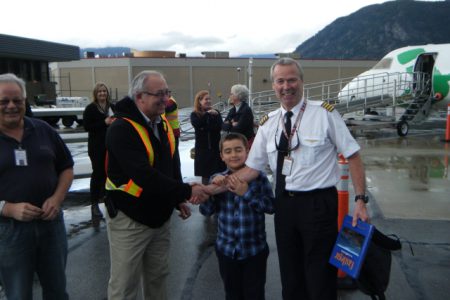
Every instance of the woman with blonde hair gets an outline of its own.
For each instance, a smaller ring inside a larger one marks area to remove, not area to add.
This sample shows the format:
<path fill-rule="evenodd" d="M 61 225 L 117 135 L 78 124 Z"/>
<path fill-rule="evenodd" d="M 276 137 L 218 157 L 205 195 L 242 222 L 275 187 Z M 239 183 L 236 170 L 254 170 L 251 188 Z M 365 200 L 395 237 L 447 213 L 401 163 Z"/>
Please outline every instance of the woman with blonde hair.
<path fill-rule="evenodd" d="M 93 101 L 85 109 L 83 115 L 83 122 L 84 128 L 88 133 L 88 154 L 91 161 L 92 171 L 90 182 L 90 192 L 91 206 L 92 222 L 95 227 L 99 225 L 99 221 L 104 217 L 99 207 L 99 203 L 103 198 L 105 194 L 104 188 L 106 179 L 105 166 L 105 159 L 106 151 L 105 140 L 107 128 L 111 124 L 113 120 L 112 116 L 114 107 L 111 102 L 108 88 L 105 83 L 100 82 L 95 85 L 93 92 Z"/>
<path fill-rule="evenodd" d="M 190 119 L 195 131 L 195 151 L 194 172 L 195 176 L 201 176 L 203 185 L 209 182 L 209 177 L 215 173 L 225 170 L 225 166 L 220 157 L 219 143 L 221 138 L 222 118 L 220 112 L 212 107 L 211 97 L 207 90 L 201 90 L 196 94 L 194 102 L 194 110 L 191 114 Z"/>

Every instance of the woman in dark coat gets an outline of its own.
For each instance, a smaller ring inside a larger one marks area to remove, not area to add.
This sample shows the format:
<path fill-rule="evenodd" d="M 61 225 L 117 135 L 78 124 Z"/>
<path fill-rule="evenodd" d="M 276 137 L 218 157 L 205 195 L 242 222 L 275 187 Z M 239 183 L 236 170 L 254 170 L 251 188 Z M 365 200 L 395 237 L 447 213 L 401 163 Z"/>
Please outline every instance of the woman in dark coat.
<path fill-rule="evenodd" d="M 105 159 L 106 151 L 105 140 L 107 128 L 112 123 L 113 107 L 110 101 L 110 97 L 108 87 L 103 83 L 97 83 L 94 88 L 93 93 L 93 102 L 86 106 L 83 115 L 83 124 L 85 129 L 88 133 L 88 154 L 91 161 L 92 169 L 92 173 L 90 183 L 90 189 L 91 207 L 92 221 L 94 226 L 98 226 L 100 220 L 103 216 L 98 205 L 100 200 L 104 197 L 106 176 L 105 169 Z"/>
<path fill-rule="evenodd" d="M 249 90 L 245 85 L 237 84 L 231 87 L 229 102 L 233 105 L 223 123 L 222 129 L 227 132 L 235 132 L 243 134 L 247 139 L 249 143 L 249 149 L 252 143 L 255 136 L 254 129 L 254 118 L 252 110 L 246 101 L 248 100 L 249 96 Z"/>
<path fill-rule="evenodd" d="M 223 122 L 219 111 L 213 109 L 209 92 L 203 89 L 196 94 L 194 102 L 194 111 L 190 114 L 191 122 L 195 130 L 195 151 L 194 172 L 195 176 L 201 176 L 203 185 L 204 184 L 208 183 L 210 176 L 218 172 L 225 170 L 225 166 L 221 159 L 220 155 L 219 144 L 221 136 L 220 134 Z"/>

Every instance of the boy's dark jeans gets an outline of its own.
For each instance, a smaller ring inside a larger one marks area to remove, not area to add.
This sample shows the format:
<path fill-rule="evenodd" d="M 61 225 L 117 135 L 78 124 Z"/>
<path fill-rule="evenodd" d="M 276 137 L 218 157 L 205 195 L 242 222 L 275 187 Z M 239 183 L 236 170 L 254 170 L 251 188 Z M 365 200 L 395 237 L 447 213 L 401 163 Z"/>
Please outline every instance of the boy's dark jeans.
<path fill-rule="evenodd" d="M 265 300 L 266 269 L 269 252 L 268 247 L 266 249 L 254 256 L 241 260 L 233 259 L 224 255 L 216 249 L 216 254 L 218 258 L 220 274 L 224 284 L 226 300 Z"/>

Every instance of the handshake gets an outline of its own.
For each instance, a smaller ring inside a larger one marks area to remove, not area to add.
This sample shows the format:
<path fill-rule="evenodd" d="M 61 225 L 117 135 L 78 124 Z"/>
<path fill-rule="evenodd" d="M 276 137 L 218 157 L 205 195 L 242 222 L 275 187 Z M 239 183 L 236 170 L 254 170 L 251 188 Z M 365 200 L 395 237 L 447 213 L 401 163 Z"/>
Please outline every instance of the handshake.
<path fill-rule="evenodd" d="M 220 193 L 228 191 L 232 192 L 240 196 L 244 195 L 248 189 L 248 184 L 234 175 L 228 175 L 226 176 L 220 175 L 213 177 L 212 183 L 208 185 L 204 185 L 199 183 L 195 183 L 191 184 L 192 188 L 191 198 L 189 199 L 189 203 L 197 205 L 202 203 L 208 200 L 210 196 Z M 179 215 L 182 219 L 186 219 L 190 217 L 191 211 L 186 202 L 183 202 L 178 205 Z"/>
<path fill-rule="evenodd" d="M 193 183 L 192 185 L 191 183 L 192 189 L 191 197 L 188 201 L 192 204 L 200 204 L 208 200 L 211 195 L 213 195 L 212 188 L 214 188 L 210 185 L 205 185 L 198 183 Z"/>
<path fill-rule="evenodd" d="M 205 185 L 197 183 L 192 184 L 192 194 L 189 200 L 190 204 L 200 204 L 208 200 L 210 196 L 227 191 L 232 192 L 240 196 L 244 195 L 248 189 L 248 184 L 235 175 L 229 175 L 225 176 L 223 175 L 219 175 L 214 177 L 210 185 Z"/>

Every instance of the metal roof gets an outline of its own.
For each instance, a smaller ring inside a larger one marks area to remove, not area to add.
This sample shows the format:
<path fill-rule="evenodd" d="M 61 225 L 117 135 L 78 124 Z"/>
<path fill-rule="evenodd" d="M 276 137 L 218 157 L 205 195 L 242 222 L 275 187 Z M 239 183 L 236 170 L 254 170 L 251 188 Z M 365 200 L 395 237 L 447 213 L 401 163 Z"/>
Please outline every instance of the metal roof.
<path fill-rule="evenodd" d="M 80 50 L 78 46 L 57 43 L 8 35 L 0 34 L 0 58 L 16 58 L 52 62 L 80 60 Z"/>

